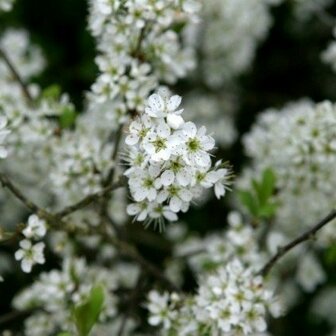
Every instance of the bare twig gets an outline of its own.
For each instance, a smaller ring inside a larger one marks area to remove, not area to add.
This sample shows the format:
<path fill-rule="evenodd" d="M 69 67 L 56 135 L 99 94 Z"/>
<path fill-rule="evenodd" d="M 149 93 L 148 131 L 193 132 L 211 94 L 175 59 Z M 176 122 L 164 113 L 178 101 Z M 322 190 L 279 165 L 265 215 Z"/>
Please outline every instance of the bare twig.
<path fill-rule="evenodd" d="M 0 173 L 0 182 L 4 188 L 6 188 L 11 191 L 14 196 L 18 199 L 31 211 L 35 213 L 38 213 L 42 211 L 42 209 L 34 203 L 27 198 L 9 179 L 7 176 L 2 173 Z"/>
<path fill-rule="evenodd" d="M 117 166 L 117 161 L 119 149 L 120 142 L 122 137 L 123 129 L 124 124 L 121 124 L 116 132 L 114 142 L 114 147 L 111 158 L 114 164 L 112 168 L 109 172 L 106 178 L 103 182 L 103 186 L 105 187 L 112 183 L 114 179 Z"/>
<path fill-rule="evenodd" d="M 135 247 L 113 236 L 109 236 L 107 240 L 118 249 L 119 252 L 124 255 L 129 257 L 138 263 L 145 271 L 153 276 L 163 284 L 167 289 L 175 291 L 180 293 L 180 289 L 174 284 L 164 275 L 163 270 L 161 270 L 142 256 Z"/>
<path fill-rule="evenodd" d="M 23 93 L 26 99 L 30 104 L 34 103 L 34 100 L 29 91 L 26 85 L 16 69 L 14 65 L 9 58 L 5 51 L 1 48 L 0 49 L 0 56 L 4 61 L 12 74 L 12 75 L 17 82 L 20 86 Z"/>
<path fill-rule="evenodd" d="M 143 280 L 143 273 L 141 272 L 138 277 L 138 278 L 137 282 L 135 286 L 131 291 L 128 302 L 127 308 L 123 315 L 123 316 L 119 329 L 117 336 L 122 336 L 124 333 L 128 318 L 130 317 L 137 302 L 139 298 L 142 294 Z"/>
<path fill-rule="evenodd" d="M 100 234 L 105 240 L 113 245 L 122 254 L 129 257 L 140 265 L 145 271 L 153 276 L 163 284 L 167 288 L 171 290 L 180 291 L 170 280 L 166 278 L 161 270 L 142 256 L 135 247 L 125 242 L 120 240 L 116 237 L 109 234 L 105 227 L 102 226 L 98 228 L 91 228 L 86 234 Z M 0 173 L 0 181 L 2 185 L 8 189 L 31 211 L 36 214 L 41 218 L 47 221 L 49 226 L 54 229 L 59 230 L 61 229 L 66 232 L 72 233 L 77 229 L 68 223 L 63 221 L 60 216 L 51 213 L 27 199 L 24 195 L 4 174 Z"/>
<path fill-rule="evenodd" d="M 118 181 L 105 188 L 98 192 L 89 195 L 84 198 L 80 201 L 74 204 L 69 206 L 58 212 L 55 215 L 61 218 L 62 218 L 72 213 L 84 208 L 88 206 L 94 202 L 104 197 L 108 194 L 112 192 L 112 191 L 122 187 L 125 185 L 125 179 L 121 177 Z"/>
<path fill-rule="evenodd" d="M 13 311 L 1 316 L 0 317 L 0 326 L 1 326 L 12 323 L 17 320 L 21 321 L 28 316 L 33 313 L 35 309 L 29 309 L 27 310 L 17 311 Z"/>
<path fill-rule="evenodd" d="M 310 229 L 305 232 L 301 235 L 286 245 L 278 248 L 278 252 L 270 259 L 258 273 L 259 274 L 265 276 L 269 273 L 272 268 L 278 261 L 281 258 L 288 252 L 300 244 L 310 239 L 321 229 L 329 223 L 336 218 L 336 209 L 334 209 L 324 218 Z"/>

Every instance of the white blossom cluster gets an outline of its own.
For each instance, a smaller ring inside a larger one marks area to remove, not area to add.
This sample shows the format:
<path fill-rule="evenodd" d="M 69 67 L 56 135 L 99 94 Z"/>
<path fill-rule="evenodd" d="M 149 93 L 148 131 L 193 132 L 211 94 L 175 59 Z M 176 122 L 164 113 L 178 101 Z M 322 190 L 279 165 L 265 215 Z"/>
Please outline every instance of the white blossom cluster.
<path fill-rule="evenodd" d="M 34 243 L 34 241 L 42 239 L 46 234 L 46 223 L 35 215 L 31 215 L 28 219 L 27 225 L 26 226 L 22 233 L 26 239 L 21 240 L 19 244 L 21 248 L 15 252 L 15 260 L 21 260 L 21 266 L 24 273 L 30 273 L 34 264 L 44 264 L 45 260 L 44 254 L 43 252 L 46 245 L 42 242 Z"/>
<path fill-rule="evenodd" d="M 0 14 L 1 12 L 2 11 L 7 12 L 11 10 L 13 6 L 15 0 L 0 0 Z"/>
<path fill-rule="evenodd" d="M 271 23 L 270 8 L 273 4 L 269 1 L 261 0 L 213 0 L 207 1 L 203 0 L 202 21 L 190 28 L 189 36 L 195 36 L 196 43 L 200 43 L 200 47 L 202 55 L 202 75 L 205 79 L 206 83 L 212 87 L 218 87 L 244 73 L 249 67 L 253 61 L 257 46 L 265 37 L 269 30 Z"/>
<path fill-rule="evenodd" d="M 246 185 L 250 175 L 259 176 L 264 169 L 268 167 L 272 168 L 277 177 L 277 181 L 279 209 L 277 213 L 277 228 L 292 238 L 321 218 L 335 206 L 335 197 L 334 188 L 336 184 L 336 176 L 334 168 L 336 163 L 336 106 L 327 101 L 319 104 L 315 104 L 305 101 L 287 105 L 283 110 L 269 110 L 261 114 L 256 124 L 244 140 L 245 149 L 247 154 L 252 160 L 251 168 L 239 182 Z M 319 243 L 330 244 L 335 240 L 335 227 L 333 223 L 319 233 Z"/>
<path fill-rule="evenodd" d="M 201 279 L 197 294 L 193 296 L 182 297 L 174 293 L 169 295 L 168 293 L 160 294 L 156 291 L 150 292 L 149 297 L 148 309 L 150 313 L 149 323 L 154 326 L 161 326 L 163 330 L 162 335 L 261 335 L 267 330 L 266 317 L 268 312 L 272 311 L 277 314 L 276 301 L 272 293 L 264 287 L 262 277 L 256 276 L 250 268 L 245 268 L 239 260 L 235 259 L 225 266 L 221 266 L 216 272 Z"/>
<path fill-rule="evenodd" d="M 222 265 L 227 263 L 234 256 L 238 257 L 243 264 L 249 267 L 253 267 L 257 272 L 266 260 L 267 253 L 261 253 L 257 239 L 257 235 L 250 225 L 243 220 L 243 218 L 239 212 L 234 211 L 229 214 L 227 220 L 229 227 L 225 232 L 218 232 L 210 234 L 203 238 L 191 237 L 177 242 L 175 253 L 176 256 L 189 255 L 188 262 L 195 274 L 201 274 L 208 273 L 219 268 Z"/>
<path fill-rule="evenodd" d="M 89 94 L 90 108 L 94 110 L 97 106 L 113 106 L 113 110 L 117 109 L 119 115 L 115 115 L 118 122 L 122 122 L 127 110 L 142 110 L 146 98 L 153 89 L 157 88 L 160 81 L 174 83 L 178 78 L 185 77 L 187 72 L 195 66 L 193 49 L 180 41 L 180 35 L 175 31 L 174 26 L 182 27 L 187 23 L 197 18 L 196 14 L 199 8 L 198 2 L 194 0 L 174 1 L 176 0 L 155 1 L 147 0 L 143 1 L 135 0 L 122 1 L 92 0 L 90 4 L 89 27 L 93 35 L 97 40 L 99 54 L 96 58 L 96 62 L 101 73 L 92 87 L 92 93 Z"/>
<path fill-rule="evenodd" d="M 185 122 L 181 115 L 184 110 L 179 108 L 182 98 L 176 95 L 171 97 L 167 91 L 163 90 L 158 94 L 154 94 L 149 97 L 144 113 L 137 117 L 129 126 L 129 133 L 125 141 L 129 148 L 128 160 L 130 167 L 125 173 L 127 177 L 130 190 L 134 203 L 128 206 L 127 210 L 129 214 L 135 216 L 138 221 L 143 221 L 148 218 L 153 219 L 165 218 L 171 221 L 177 220 L 177 213 L 187 211 L 191 201 L 199 196 L 203 189 L 214 187 L 217 199 L 224 195 L 230 176 L 230 170 L 222 166 L 220 161 L 213 167 L 211 163 L 210 151 L 215 147 L 215 140 L 207 134 L 204 126 L 199 129 L 191 122 Z"/>
<path fill-rule="evenodd" d="M 103 286 L 105 290 L 104 299 L 104 307 L 100 317 L 100 323 L 104 325 L 116 316 L 118 299 L 113 292 L 120 284 L 120 276 L 116 270 L 94 265 L 95 266 L 91 266 L 86 263 L 84 259 L 68 258 L 64 259 L 62 270 L 53 270 L 48 273 L 42 273 L 37 281 L 30 287 L 26 289 L 15 298 L 13 302 L 14 307 L 19 310 L 33 309 L 36 308 L 40 310 L 25 320 L 25 334 L 33 336 L 42 336 L 51 335 L 60 330 L 71 332 L 75 332 L 71 312 L 72 308 L 79 303 L 89 295 L 91 288 L 95 285 L 99 285 Z M 101 335 L 98 328 L 93 331 L 92 335 Z"/>

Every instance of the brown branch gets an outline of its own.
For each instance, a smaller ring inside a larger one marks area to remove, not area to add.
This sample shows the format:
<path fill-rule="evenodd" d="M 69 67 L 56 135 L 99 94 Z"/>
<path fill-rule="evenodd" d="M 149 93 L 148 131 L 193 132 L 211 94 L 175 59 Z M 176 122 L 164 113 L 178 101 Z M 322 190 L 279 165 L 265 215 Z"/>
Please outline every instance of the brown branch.
<path fill-rule="evenodd" d="M 259 274 L 265 276 L 268 274 L 273 267 L 278 261 L 280 259 L 288 252 L 300 244 L 311 239 L 317 232 L 329 223 L 336 218 L 336 209 L 333 209 L 328 215 L 315 225 L 311 228 L 295 239 L 286 245 L 278 248 L 278 252 L 270 259 L 258 273 Z"/>
<path fill-rule="evenodd" d="M 135 247 L 123 241 L 117 239 L 117 237 L 110 235 L 105 227 L 102 226 L 98 228 L 91 228 L 86 234 L 99 234 L 110 243 L 122 254 L 132 259 L 140 265 L 145 271 L 153 276 L 163 284 L 168 289 L 176 291 L 180 291 L 170 280 L 166 278 L 161 270 L 142 256 Z M 27 199 L 24 195 L 4 174 L 0 173 L 0 181 L 4 187 L 8 188 L 29 210 L 36 214 L 41 218 L 47 221 L 50 227 L 57 230 L 62 230 L 69 233 L 73 233 L 76 228 L 66 222 L 62 221 L 61 217 L 56 214 L 53 214 L 35 204 Z"/>
<path fill-rule="evenodd" d="M 84 198 L 78 202 L 72 205 L 68 206 L 54 215 L 58 216 L 60 218 L 62 218 L 72 213 L 84 208 L 88 206 L 94 202 L 104 197 L 113 191 L 124 186 L 125 184 L 125 180 L 122 176 L 118 181 L 107 187 L 106 187 L 100 191 L 89 195 Z"/>
<path fill-rule="evenodd" d="M 34 213 L 40 218 L 45 220 L 48 222 L 49 226 L 55 229 L 59 229 L 62 228 L 66 229 L 70 227 L 67 223 L 63 222 L 61 218 L 55 215 L 40 207 L 36 204 L 28 199 L 10 180 L 7 176 L 0 172 L 0 182 L 2 186 L 8 189 L 27 209 Z M 19 232 L 16 233 L 19 234 Z"/>
<path fill-rule="evenodd" d="M 28 199 L 15 185 L 11 182 L 7 176 L 2 173 L 0 173 L 0 182 L 4 188 L 6 188 L 11 191 L 13 195 L 23 203 L 27 208 L 28 209 L 34 213 L 38 213 L 42 211 L 42 209 L 37 205 Z"/>
<path fill-rule="evenodd" d="M 123 241 L 119 240 L 113 236 L 109 236 L 108 241 L 117 248 L 120 253 L 125 255 L 129 257 L 138 263 L 145 271 L 153 276 L 158 280 L 168 289 L 173 291 L 180 292 L 180 289 L 174 284 L 163 274 L 163 270 L 161 270 L 142 256 L 135 247 Z"/>
<path fill-rule="evenodd" d="M 16 69 L 14 65 L 9 58 L 6 53 L 1 47 L 0 49 L 0 57 L 2 58 L 12 74 L 12 75 L 19 85 L 20 85 L 22 92 L 24 95 L 26 99 L 30 104 L 34 103 L 34 100 L 29 91 L 26 85 Z"/>
<path fill-rule="evenodd" d="M 17 311 L 13 311 L 1 316 L 0 317 L 0 326 L 6 325 L 18 320 L 21 321 L 25 318 L 33 313 L 36 309 L 27 309 L 29 310 Z"/>
<path fill-rule="evenodd" d="M 111 157 L 111 159 L 114 164 L 112 168 L 109 172 L 106 178 L 103 182 L 103 186 L 105 187 L 112 183 L 114 179 L 117 165 L 117 160 L 120 142 L 122 137 L 123 129 L 124 124 L 121 124 L 117 130 L 115 135 L 114 148 Z"/>

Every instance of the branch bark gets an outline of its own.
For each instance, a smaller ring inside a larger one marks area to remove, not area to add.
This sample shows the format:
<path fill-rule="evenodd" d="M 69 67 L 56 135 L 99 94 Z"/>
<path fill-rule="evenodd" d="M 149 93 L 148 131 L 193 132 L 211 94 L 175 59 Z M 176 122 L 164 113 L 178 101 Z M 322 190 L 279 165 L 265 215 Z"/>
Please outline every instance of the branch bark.
<path fill-rule="evenodd" d="M 180 291 L 169 279 L 165 277 L 162 271 L 140 254 L 135 247 L 125 242 L 110 234 L 103 225 L 96 228 L 90 228 L 85 234 L 100 234 L 105 240 L 113 245 L 122 254 L 129 257 L 140 265 L 146 272 L 150 274 L 169 290 Z M 51 213 L 32 202 L 9 180 L 9 178 L 2 173 L 0 173 L 0 180 L 1 184 L 12 192 L 27 208 L 29 210 L 37 215 L 42 219 L 46 220 L 46 221 L 50 227 L 56 230 L 61 230 L 70 233 L 76 232 L 76 228 L 64 221 L 62 219 L 59 215 Z"/>
<path fill-rule="evenodd" d="M 29 91 L 26 85 L 16 69 L 14 65 L 9 58 L 6 53 L 1 47 L 0 49 L 0 57 L 2 58 L 12 74 L 12 75 L 19 85 L 20 85 L 22 92 L 24 95 L 28 103 L 33 104 L 34 102 L 34 100 Z"/>
<path fill-rule="evenodd" d="M 295 239 L 286 245 L 278 248 L 278 252 L 270 259 L 258 273 L 258 274 L 266 276 L 277 262 L 285 255 L 294 248 L 304 242 L 309 240 L 320 230 L 329 223 L 336 218 L 336 209 L 333 209 L 328 215 L 311 228 Z"/>
<path fill-rule="evenodd" d="M 88 206 L 94 202 L 102 198 L 103 198 L 114 190 L 115 190 L 124 186 L 125 184 L 125 180 L 122 176 L 118 181 L 96 193 L 88 195 L 80 201 L 74 204 L 69 206 L 58 212 L 55 215 L 61 218 L 62 218 L 72 213 L 84 208 Z"/>

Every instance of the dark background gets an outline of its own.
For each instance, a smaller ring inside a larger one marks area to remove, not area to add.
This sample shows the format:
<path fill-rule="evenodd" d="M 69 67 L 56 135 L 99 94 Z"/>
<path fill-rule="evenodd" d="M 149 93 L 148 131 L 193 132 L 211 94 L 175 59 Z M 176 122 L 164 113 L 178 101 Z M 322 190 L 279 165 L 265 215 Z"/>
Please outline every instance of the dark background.
<path fill-rule="evenodd" d="M 247 74 L 238 79 L 240 94 L 240 108 L 237 115 L 236 124 L 240 135 L 248 131 L 258 112 L 270 107 L 281 107 L 284 103 L 304 97 L 309 97 L 315 101 L 328 99 L 336 102 L 336 76 L 331 69 L 320 61 L 320 54 L 325 48 L 332 37 L 332 27 L 316 17 L 301 23 L 292 15 L 291 6 L 286 4 L 274 9 L 274 23 L 268 37 L 258 50 L 254 64 Z M 56 1 L 36 0 L 17 0 L 14 10 L 8 14 L 0 15 L 0 33 L 8 27 L 24 28 L 29 31 L 33 42 L 42 48 L 48 64 L 45 72 L 34 80 L 44 87 L 54 84 L 59 84 L 64 92 L 68 92 L 79 111 L 83 106 L 83 93 L 89 89 L 97 74 L 97 69 L 94 64 L 95 50 L 94 42 L 86 28 L 87 12 L 87 3 L 83 0 L 60 0 Z M 301 335 L 312 336 L 323 335 L 328 328 L 306 313 L 311 298 L 308 294 L 287 317 L 276 322 L 273 328 L 276 335 Z M 185 219 L 192 224 L 193 229 L 205 232 L 210 229 L 223 228 L 228 208 L 223 203 L 211 202 L 203 211 L 189 212 Z M 19 272 L 6 281 L 6 288 L 0 283 L 0 304 L 1 314 L 10 311 L 10 300 L 14 293 L 28 282 L 35 275 L 27 276 Z M 239 139 L 231 149 L 224 152 L 225 156 L 233 163 L 235 172 L 239 173 L 244 159 Z M 329 14 L 336 16 L 335 6 L 329 10 Z M 335 269 L 327 265 L 331 273 L 336 274 Z M 335 276 L 330 278 L 330 282 L 336 283 Z M 178 87 L 183 89 L 183 83 Z M 10 288 L 7 283 L 13 283 Z M 3 327 L 0 322 L 0 332 Z"/>

